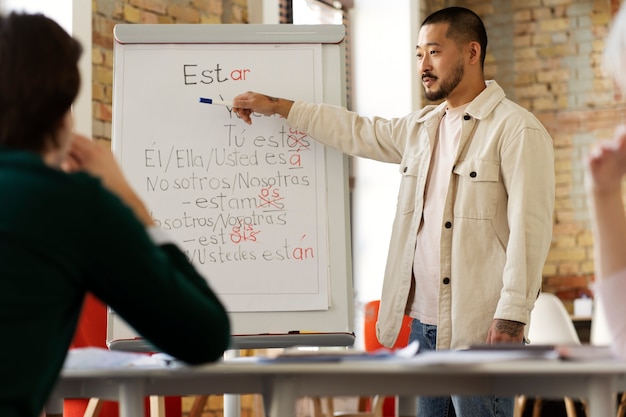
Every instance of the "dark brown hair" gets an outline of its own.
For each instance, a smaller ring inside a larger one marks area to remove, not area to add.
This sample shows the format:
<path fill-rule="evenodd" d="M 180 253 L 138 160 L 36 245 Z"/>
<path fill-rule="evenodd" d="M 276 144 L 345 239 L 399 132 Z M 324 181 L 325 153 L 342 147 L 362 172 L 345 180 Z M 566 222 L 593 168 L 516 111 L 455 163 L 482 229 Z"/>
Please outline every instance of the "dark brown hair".
<path fill-rule="evenodd" d="M 58 146 L 55 133 L 60 125 L 63 117 L 76 97 L 80 86 L 80 76 L 77 64 L 82 51 L 80 44 L 63 30 L 56 22 L 40 14 L 11 13 L 7 16 L 0 15 L 0 146 L 29 150 L 42 153 L 50 146 Z"/>

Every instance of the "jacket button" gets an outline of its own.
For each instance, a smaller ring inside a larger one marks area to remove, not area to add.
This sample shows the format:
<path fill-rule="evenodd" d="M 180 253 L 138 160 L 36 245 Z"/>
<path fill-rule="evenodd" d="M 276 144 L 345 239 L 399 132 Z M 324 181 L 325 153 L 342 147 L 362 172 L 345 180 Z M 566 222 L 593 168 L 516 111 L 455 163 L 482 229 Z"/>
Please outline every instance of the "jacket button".
<path fill-rule="evenodd" d="M 467 114 L 466 113 L 463 117 L 464 120 L 467 121 L 471 119 L 471 116 Z"/>
<path fill-rule="evenodd" d="M 452 223 L 448 221 L 445 224 L 445 228 L 448 229 L 450 229 L 452 227 Z"/>
<path fill-rule="evenodd" d="M 443 284 L 446 285 L 448 285 L 450 283 L 450 279 L 447 277 L 446 276 L 443 280 Z"/>
<path fill-rule="evenodd" d="M 406 173 L 407 171 L 407 167 L 406 166 L 403 168 L 403 172 Z"/>
<path fill-rule="evenodd" d="M 477 175 L 478 174 L 474 171 L 469 174 L 471 176 L 469 177 L 475 178 Z"/>

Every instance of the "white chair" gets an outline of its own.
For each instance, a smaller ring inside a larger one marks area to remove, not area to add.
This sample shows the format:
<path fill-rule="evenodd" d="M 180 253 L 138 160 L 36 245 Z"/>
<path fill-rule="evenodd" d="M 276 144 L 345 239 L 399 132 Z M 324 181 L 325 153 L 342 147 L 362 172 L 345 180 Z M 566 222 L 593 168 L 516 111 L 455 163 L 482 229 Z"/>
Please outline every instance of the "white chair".
<path fill-rule="evenodd" d="M 531 313 L 528 336 L 529 344 L 534 345 L 580 345 L 581 343 L 570 316 L 560 299 L 554 294 L 541 292 L 536 301 L 534 308 Z M 516 398 L 514 416 L 522 417 L 527 400 L 526 396 L 521 395 Z M 574 401 L 568 397 L 564 397 L 566 412 L 568 417 L 576 417 L 576 411 Z M 535 398 L 533 409 L 532 417 L 538 417 L 541 412 L 542 401 L 541 398 Z"/>
<path fill-rule="evenodd" d="M 536 300 L 534 308 L 531 313 L 530 324 L 528 338 L 530 344 L 561 345 L 580 345 L 581 343 L 570 316 L 562 302 L 555 294 L 542 292 Z"/>

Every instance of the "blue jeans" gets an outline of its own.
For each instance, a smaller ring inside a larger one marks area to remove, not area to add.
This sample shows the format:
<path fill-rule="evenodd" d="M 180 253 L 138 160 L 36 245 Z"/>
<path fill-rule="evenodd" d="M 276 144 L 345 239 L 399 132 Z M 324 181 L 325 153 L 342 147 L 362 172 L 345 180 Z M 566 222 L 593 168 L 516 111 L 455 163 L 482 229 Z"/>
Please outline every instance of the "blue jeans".
<path fill-rule="evenodd" d="M 416 406 L 417 410 L 417 417 L 513 417 L 514 397 L 480 396 L 453 396 L 451 397 L 418 397 Z M 409 343 L 416 340 L 419 342 L 419 351 L 435 350 L 437 333 L 437 326 L 433 325 L 422 324 L 419 320 L 413 319 L 411 323 L 411 329 L 409 339 Z"/>

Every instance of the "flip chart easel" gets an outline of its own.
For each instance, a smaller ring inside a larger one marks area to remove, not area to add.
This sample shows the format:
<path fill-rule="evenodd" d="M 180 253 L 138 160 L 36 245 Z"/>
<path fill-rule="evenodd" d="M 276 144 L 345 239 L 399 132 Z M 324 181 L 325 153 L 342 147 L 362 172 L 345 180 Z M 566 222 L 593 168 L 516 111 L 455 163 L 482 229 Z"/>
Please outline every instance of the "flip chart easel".
<path fill-rule="evenodd" d="M 113 102 L 113 150 L 131 183 L 151 209 L 154 220 L 173 237 L 223 300 L 231 316 L 234 348 L 284 347 L 297 345 L 346 346 L 354 343 L 347 156 L 319 144 L 305 133 L 292 130 L 283 118 L 255 116 L 252 126 L 246 125 L 226 106 L 202 103 L 200 97 L 229 103 L 236 95 L 249 90 L 292 99 L 345 105 L 344 26 L 338 25 L 185 25 L 122 24 L 115 26 Z M 152 350 L 113 310 L 108 316 L 107 343 L 110 349 Z"/>

